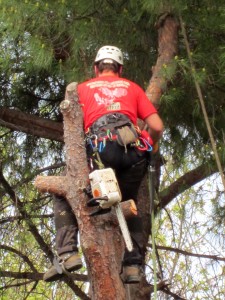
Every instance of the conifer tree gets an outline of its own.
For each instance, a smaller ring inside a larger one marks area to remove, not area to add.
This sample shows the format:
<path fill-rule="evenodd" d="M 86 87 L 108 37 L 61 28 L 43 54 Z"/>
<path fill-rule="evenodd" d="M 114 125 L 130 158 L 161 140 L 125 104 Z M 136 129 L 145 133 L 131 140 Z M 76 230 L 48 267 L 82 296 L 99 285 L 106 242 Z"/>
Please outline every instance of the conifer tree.
<path fill-rule="evenodd" d="M 0 0 L 0 82 L 1 86 L 0 123 L 1 166 L 0 175 L 1 212 L 0 225 L 1 242 L 0 287 L 3 299 L 16 299 L 14 295 L 26 299 L 49 299 L 56 289 L 55 299 L 72 299 L 74 294 L 81 299 L 89 299 L 82 282 L 88 281 L 85 272 L 75 275 L 74 282 L 68 280 L 46 287 L 41 278 L 54 255 L 54 229 L 51 197 L 47 194 L 39 194 L 32 184 L 37 175 L 57 175 L 65 165 L 62 118 L 59 105 L 63 99 L 67 84 L 73 81 L 80 82 L 93 76 L 93 59 L 98 48 L 106 43 L 120 47 L 125 55 L 125 66 L 123 76 L 135 81 L 143 87 L 153 100 L 154 96 L 149 88 L 160 78 L 160 95 L 157 104 L 166 128 L 160 147 L 159 169 L 161 173 L 157 196 L 157 214 L 155 222 L 154 233 L 159 256 L 156 262 L 158 282 L 168 279 L 170 284 L 159 286 L 158 299 L 166 299 L 166 295 L 172 299 L 221 299 L 224 287 L 218 276 L 225 273 L 222 266 L 224 213 L 223 200 L 223 187 L 216 163 L 209 135 L 195 86 L 195 81 L 199 82 L 221 164 L 224 171 L 225 159 L 224 139 L 225 133 L 224 93 L 225 37 L 225 5 L 223 0 L 182 1 L 178 0 L 127 1 L 123 0 L 91 1 L 59 0 L 55 1 L 11 0 Z M 159 43 L 160 26 L 168 17 L 184 24 L 194 66 L 194 71 L 188 56 L 184 33 L 180 30 L 176 44 L 178 50 L 172 60 L 161 62 Z M 154 296 L 152 285 L 155 281 L 151 274 L 154 270 L 151 257 L 152 240 L 150 238 L 146 259 L 146 278 L 148 285 L 140 289 L 135 299 Z M 189 258 L 198 256 L 202 256 L 198 274 L 200 281 L 192 273 L 196 263 Z M 207 269 L 204 260 L 208 259 L 213 267 Z M 210 241 L 214 241 L 217 249 Z"/>

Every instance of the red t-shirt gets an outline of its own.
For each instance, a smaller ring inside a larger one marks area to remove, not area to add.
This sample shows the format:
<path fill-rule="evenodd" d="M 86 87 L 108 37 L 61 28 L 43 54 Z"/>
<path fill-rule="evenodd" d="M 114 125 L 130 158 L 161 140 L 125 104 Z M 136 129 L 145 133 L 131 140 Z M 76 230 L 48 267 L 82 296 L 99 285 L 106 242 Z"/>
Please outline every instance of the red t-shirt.
<path fill-rule="evenodd" d="M 117 112 L 122 113 L 128 116 L 132 122 L 136 125 L 137 121 L 137 117 L 143 120 L 147 117 L 152 114 L 157 113 L 157 111 L 147 97 L 142 89 L 135 83 L 124 78 L 121 78 L 115 75 L 116 76 L 101 76 L 82 83 L 78 85 L 78 90 L 79 100 L 83 111 L 84 117 L 84 123 L 85 131 L 99 118 L 103 115 Z"/>

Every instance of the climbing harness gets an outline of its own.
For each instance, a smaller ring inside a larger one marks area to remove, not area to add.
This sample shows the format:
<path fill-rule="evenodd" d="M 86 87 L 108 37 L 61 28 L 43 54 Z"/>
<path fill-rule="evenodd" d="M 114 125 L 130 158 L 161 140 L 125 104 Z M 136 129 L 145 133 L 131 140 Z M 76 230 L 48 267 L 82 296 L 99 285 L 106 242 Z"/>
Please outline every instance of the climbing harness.
<path fill-rule="evenodd" d="M 99 133 L 97 133 L 97 132 L 93 134 L 89 131 L 86 132 L 86 145 L 90 145 L 93 151 L 97 149 L 100 154 L 104 149 L 108 141 L 112 142 L 113 141 L 117 141 L 120 146 L 124 146 L 125 150 L 126 153 L 127 151 L 127 144 L 128 146 L 137 148 L 140 151 L 146 151 L 151 152 L 152 150 L 152 146 L 153 142 L 150 136 L 147 131 L 144 130 L 142 131 L 136 126 L 132 128 L 132 132 L 127 125 L 125 127 L 114 129 L 109 129 L 107 128 Z M 123 128 L 126 128 L 123 132 L 123 134 L 121 134 L 122 131 L 119 131 Z M 133 131 L 135 127 L 136 132 L 136 136 L 133 132 Z M 129 135 L 130 131 L 132 133 Z"/>

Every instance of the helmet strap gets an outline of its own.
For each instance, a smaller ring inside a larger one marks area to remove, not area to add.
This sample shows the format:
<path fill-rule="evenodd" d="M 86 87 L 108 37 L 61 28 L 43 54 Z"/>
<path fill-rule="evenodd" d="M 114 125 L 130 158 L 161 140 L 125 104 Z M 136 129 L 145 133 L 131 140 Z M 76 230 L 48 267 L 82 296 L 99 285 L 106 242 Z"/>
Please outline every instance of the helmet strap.
<path fill-rule="evenodd" d="M 97 78 L 99 74 L 99 71 L 96 65 L 94 65 L 94 71 Z"/>
<path fill-rule="evenodd" d="M 119 68 L 119 73 L 118 71 L 120 77 L 121 75 L 123 70 L 123 66 L 121 65 Z"/>

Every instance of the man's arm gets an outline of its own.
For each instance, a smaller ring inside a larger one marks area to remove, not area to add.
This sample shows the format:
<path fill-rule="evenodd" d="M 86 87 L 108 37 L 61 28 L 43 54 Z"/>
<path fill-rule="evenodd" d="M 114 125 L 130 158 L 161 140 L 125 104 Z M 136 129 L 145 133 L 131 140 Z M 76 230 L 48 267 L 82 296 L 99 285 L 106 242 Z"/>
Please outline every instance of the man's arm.
<path fill-rule="evenodd" d="M 164 127 L 163 123 L 161 119 L 157 113 L 155 113 L 151 115 L 144 119 L 145 123 L 147 124 L 149 128 L 149 132 L 154 142 L 154 144 L 160 139 L 163 133 Z"/>

